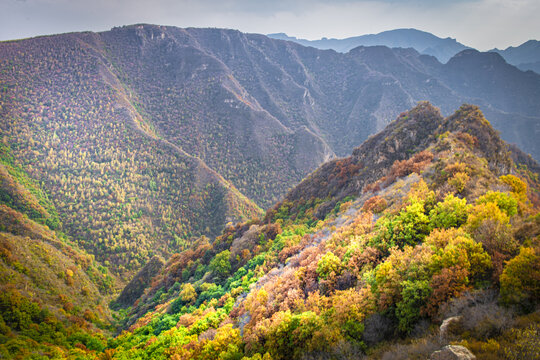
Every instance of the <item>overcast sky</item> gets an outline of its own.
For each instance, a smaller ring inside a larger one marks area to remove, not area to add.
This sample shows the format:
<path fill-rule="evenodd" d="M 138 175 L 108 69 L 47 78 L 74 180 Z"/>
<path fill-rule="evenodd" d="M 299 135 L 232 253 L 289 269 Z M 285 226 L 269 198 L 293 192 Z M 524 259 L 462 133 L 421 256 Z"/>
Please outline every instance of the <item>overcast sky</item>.
<path fill-rule="evenodd" d="M 414 28 L 430 32 L 440 37 L 451 37 L 466 45 L 482 50 L 519 45 L 527 40 L 540 38 L 540 0 L 383 0 L 377 1 L 355 0 L 273 0 L 269 1 L 247 0 L 0 0 L 0 40 L 16 39 L 40 35 L 77 31 L 104 31 L 116 26 L 138 23 L 147 23 L 185 27 L 222 27 L 263 34 L 282 32 L 301 38 L 316 39 L 323 37 L 342 38 L 400 28 Z"/>

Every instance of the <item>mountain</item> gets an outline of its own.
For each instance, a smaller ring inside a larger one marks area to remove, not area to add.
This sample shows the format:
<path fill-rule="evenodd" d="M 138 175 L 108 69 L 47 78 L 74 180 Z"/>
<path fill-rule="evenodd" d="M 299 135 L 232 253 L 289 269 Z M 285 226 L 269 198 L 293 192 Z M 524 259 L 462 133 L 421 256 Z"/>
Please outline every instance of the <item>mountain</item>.
<path fill-rule="evenodd" d="M 445 345 L 453 343 L 456 351 L 474 353 L 477 359 L 534 357 L 538 326 L 538 302 L 540 291 L 540 233 L 538 184 L 538 164 L 502 140 L 476 105 L 463 105 L 447 118 L 429 103 L 424 102 L 403 113 L 383 130 L 353 150 L 352 155 L 325 163 L 294 188 L 261 219 L 229 226 L 214 241 L 202 237 L 193 248 L 172 257 L 164 264 L 129 312 L 121 334 L 110 342 L 109 354 L 117 358 L 190 358 L 300 359 L 427 358 L 436 351 L 450 351 Z M 525 159 L 530 167 L 525 168 L 519 159 Z"/>
<path fill-rule="evenodd" d="M 509 47 L 503 50 L 495 49 L 489 51 L 495 52 L 504 57 L 506 61 L 524 71 L 531 70 L 539 74 L 540 74 L 540 41 L 534 40 L 530 40 L 516 47 Z"/>
<path fill-rule="evenodd" d="M 319 40 L 312 40 L 298 39 L 294 37 L 290 37 L 283 33 L 269 34 L 268 36 L 272 38 L 296 42 L 305 46 L 311 46 L 320 49 L 332 49 L 339 52 L 346 53 L 358 46 L 386 46 L 392 48 L 413 48 L 422 54 L 430 55 L 436 57 L 440 62 L 445 63 L 456 54 L 468 47 L 451 38 L 440 38 L 430 33 L 410 28 L 412 29 L 397 29 L 383 32 L 376 34 L 371 34 L 341 39 L 333 39 L 323 38 Z"/>
<path fill-rule="evenodd" d="M 115 264 L 110 268 L 114 273 L 125 275 L 144 264 L 153 254 L 166 254 L 186 246 L 194 235 L 219 233 L 226 222 L 251 217 L 259 213 L 260 209 L 203 162 L 157 134 L 152 124 L 140 114 L 126 89 L 111 70 L 111 63 L 106 60 L 97 35 L 86 33 L 55 36 L 0 44 L 2 66 L 0 123 L 3 140 L 15 165 L 24 169 L 50 199 L 58 214 L 58 223 L 48 226 L 60 229 L 81 247 L 105 264 Z"/>
<path fill-rule="evenodd" d="M 482 105 L 483 110 L 491 120 L 495 128 L 501 131 L 502 136 L 506 141 L 520 144 L 521 148 L 526 149 L 538 160 L 538 142 L 522 134 L 529 132 L 534 133 L 536 137 L 540 134 L 539 123 L 535 118 L 540 106 L 533 98 L 540 96 L 538 85 L 539 78 L 538 74 L 531 72 L 523 72 L 507 63 L 500 55 L 492 53 L 484 53 L 470 49 L 458 54 L 442 67 L 435 65 L 430 72 L 458 93 L 470 100 Z M 516 89 L 517 94 L 513 94 L 502 89 Z M 430 59 L 423 58 L 424 63 L 431 63 Z M 532 96 L 521 97 L 526 93 Z"/>
<path fill-rule="evenodd" d="M 164 27 L 153 25 L 131 25 L 100 33 L 73 33 L 0 43 L 0 126 L 3 140 L 14 160 L 47 195 L 58 215 L 51 224 L 126 282 L 150 259 L 190 248 L 200 235 L 215 237 L 227 223 L 259 216 L 261 207 L 268 208 L 324 161 L 348 154 L 357 145 L 387 125 L 395 117 L 421 100 L 431 100 L 446 115 L 464 102 L 478 103 L 505 140 L 514 142 L 538 159 L 540 75 L 520 72 L 497 55 L 464 50 L 445 64 L 411 49 L 390 49 L 384 46 L 358 47 L 344 54 L 231 30 Z"/>

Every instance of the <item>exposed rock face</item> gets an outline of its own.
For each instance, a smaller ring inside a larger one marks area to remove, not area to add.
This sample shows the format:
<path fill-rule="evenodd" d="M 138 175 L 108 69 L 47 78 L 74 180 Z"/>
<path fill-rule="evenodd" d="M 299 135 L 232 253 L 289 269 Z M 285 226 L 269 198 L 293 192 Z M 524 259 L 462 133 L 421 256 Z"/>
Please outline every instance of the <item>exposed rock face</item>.
<path fill-rule="evenodd" d="M 430 357 L 430 360 L 473 360 L 477 358 L 465 347 L 458 345 L 448 345 L 442 349 L 433 353 Z"/>
<path fill-rule="evenodd" d="M 440 327 L 440 336 L 441 340 L 446 340 L 450 334 L 452 327 L 460 323 L 462 318 L 461 316 L 454 316 L 456 317 L 451 317 L 444 320 Z"/>

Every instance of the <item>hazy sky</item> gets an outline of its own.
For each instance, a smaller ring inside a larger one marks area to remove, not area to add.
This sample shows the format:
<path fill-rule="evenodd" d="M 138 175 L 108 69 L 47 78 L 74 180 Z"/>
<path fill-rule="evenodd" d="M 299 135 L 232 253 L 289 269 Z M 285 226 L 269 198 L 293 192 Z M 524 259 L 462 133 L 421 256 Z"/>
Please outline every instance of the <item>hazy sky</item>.
<path fill-rule="evenodd" d="M 0 0 L 0 40 L 14 39 L 40 35 L 76 31 L 104 31 L 116 26 L 138 23 L 147 23 L 185 27 L 220 27 L 237 29 L 245 32 L 266 33 L 284 32 L 291 36 L 310 39 L 325 37 L 341 38 L 399 28 L 415 28 L 433 33 L 438 36 L 455 38 L 461 43 L 483 50 L 519 45 L 527 40 L 540 38 L 540 0 L 382 0 L 378 1 L 356 0 L 274 0 L 268 1 L 246 0 Z"/>

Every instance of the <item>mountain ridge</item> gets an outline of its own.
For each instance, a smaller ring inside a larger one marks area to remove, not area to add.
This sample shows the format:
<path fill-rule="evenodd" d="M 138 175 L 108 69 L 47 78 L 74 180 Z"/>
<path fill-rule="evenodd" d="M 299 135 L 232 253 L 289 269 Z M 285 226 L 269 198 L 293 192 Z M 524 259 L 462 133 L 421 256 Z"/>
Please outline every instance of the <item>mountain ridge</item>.
<path fill-rule="evenodd" d="M 2 66 L 1 83 L 2 129 L 6 143 L 13 145 L 15 158 L 51 194 L 67 234 L 79 239 L 81 246 L 104 260 L 111 251 L 120 265 L 119 274 L 138 269 L 157 252 L 165 255 L 178 247 L 185 248 L 200 234 L 215 236 L 228 221 L 260 214 L 252 199 L 265 208 L 275 203 L 283 194 L 324 161 L 343 155 L 419 100 L 432 100 L 445 114 L 464 102 L 478 102 L 495 126 L 503 130 L 503 137 L 522 145 L 537 158 L 540 120 L 537 115 L 540 76 L 519 71 L 496 56 L 466 50 L 445 65 L 412 49 L 390 49 L 386 47 L 358 47 L 346 54 L 323 51 L 258 35 L 220 29 L 185 29 L 152 25 L 132 25 L 100 33 L 76 33 L 0 43 Z M 89 199 L 98 199 L 88 208 Z M 91 212 L 83 217 L 78 211 Z"/>
<path fill-rule="evenodd" d="M 524 71 L 530 70 L 540 74 L 540 41 L 536 40 L 529 40 L 516 47 L 511 46 L 503 50 L 495 49 L 490 50 L 490 52 L 495 52 L 501 55 L 510 63 Z"/>
<path fill-rule="evenodd" d="M 428 32 L 423 31 L 411 28 L 403 28 L 385 31 L 375 34 L 369 34 L 339 39 L 333 39 L 323 38 L 319 40 L 312 40 L 298 39 L 294 37 L 290 37 L 283 33 L 272 34 L 268 34 L 269 37 L 284 40 L 297 42 L 305 46 L 311 46 L 322 49 L 333 49 L 339 52 L 346 53 L 358 46 L 370 46 L 383 45 L 392 48 L 414 48 L 420 53 L 434 56 L 443 63 L 446 63 L 452 56 L 468 47 L 451 38 L 440 38 Z"/>
<path fill-rule="evenodd" d="M 267 36 L 276 39 L 295 42 L 305 46 L 310 46 L 321 49 L 332 49 L 338 52 L 346 53 L 359 46 L 376 46 L 380 45 L 392 48 L 413 48 L 421 54 L 433 56 L 438 59 L 441 63 L 445 63 L 461 51 L 471 48 L 460 43 L 449 37 L 442 39 L 430 33 L 412 28 L 387 30 L 377 34 L 369 34 L 339 39 L 333 39 L 323 38 L 319 40 L 311 40 L 301 39 L 282 33 L 267 34 Z M 516 47 L 510 46 L 503 50 L 495 48 L 487 51 L 498 53 L 510 64 L 515 66 L 523 71 L 530 70 L 540 74 L 540 65 L 539 40 L 529 40 Z"/>
<path fill-rule="evenodd" d="M 489 359 L 494 353 L 500 356 L 509 351 L 531 354 L 508 339 L 509 331 L 521 331 L 516 324 L 505 328 L 492 324 L 492 332 L 483 332 L 480 325 L 504 314 L 509 325 L 519 321 L 535 327 L 534 305 L 523 313 L 508 310 L 508 277 L 513 266 L 528 250 L 534 265 L 538 263 L 538 239 L 540 223 L 533 219 L 539 206 L 537 173 L 532 175 L 512 161 L 510 150 L 476 106 L 465 104 L 448 117 L 442 117 L 440 111 L 426 101 L 403 113 L 385 129 L 356 148 L 351 156 L 324 164 L 296 187 L 262 219 L 229 227 L 211 245 L 205 238 L 191 251 L 172 256 L 131 310 L 116 349 L 124 354 L 143 356 L 147 350 L 128 348 L 127 344 L 147 341 L 146 331 L 154 330 L 155 342 L 165 347 L 170 335 L 200 334 L 188 347 L 168 349 L 197 359 L 205 356 L 204 348 L 225 340 L 222 352 L 234 350 L 248 358 L 301 359 L 306 356 L 356 358 L 425 358 L 452 340 L 470 349 L 480 359 Z M 447 316 L 471 316 L 476 313 L 475 321 L 461 323 L 446 340 L 436 331 L 430 331 L 429 324 L 440 324 Z M 490 240 L 500 232 L 507 231 L 503 242 Z M 512 217 L 512 231 L 505 230 L 506 216 Z M 485 343 L 500 343 L 498 349 L 486 348 Z M 533 291 L 523 297 L 535 304 Z M 463 270 L 468 274 L 467 281 L 460 277 Z M 411 296 L 405 289 L 416 286 Z M 497 219 L 486 212 L 501 213 Z"/>

